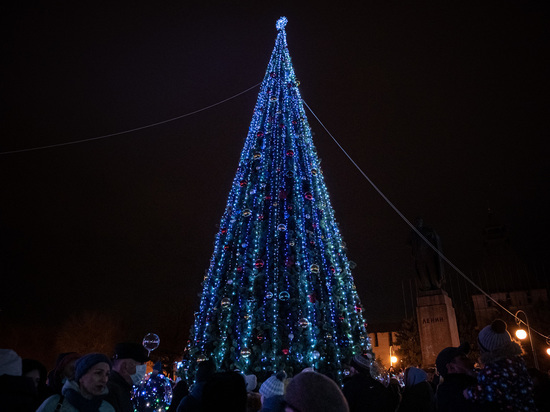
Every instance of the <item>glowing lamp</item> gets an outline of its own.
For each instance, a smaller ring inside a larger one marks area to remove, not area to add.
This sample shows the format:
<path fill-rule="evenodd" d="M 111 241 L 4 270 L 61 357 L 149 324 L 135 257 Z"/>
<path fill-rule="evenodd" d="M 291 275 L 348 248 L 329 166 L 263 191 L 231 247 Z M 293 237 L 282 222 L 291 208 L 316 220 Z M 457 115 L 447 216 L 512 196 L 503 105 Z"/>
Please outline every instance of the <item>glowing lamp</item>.
<path fill-rule="evenodd" d="M 517 338 L 522 340 L 526 339 L 527 335 L 527 332 L 523 329 L 518 329 L 516 332 L 516 336 Z"/>

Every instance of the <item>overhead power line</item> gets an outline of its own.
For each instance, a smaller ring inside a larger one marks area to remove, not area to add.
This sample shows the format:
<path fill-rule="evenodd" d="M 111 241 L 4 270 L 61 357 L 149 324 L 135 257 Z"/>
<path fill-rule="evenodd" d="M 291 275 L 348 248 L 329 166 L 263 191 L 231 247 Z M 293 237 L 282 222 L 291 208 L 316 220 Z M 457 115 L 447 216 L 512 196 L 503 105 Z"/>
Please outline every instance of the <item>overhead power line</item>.
<path fill-rule="evenodd" d="M 417 229 L 404 215 L 387 197 L 376 185 L 353 159 L 336 139 L 307 104 L 304 100 L 301 100 L 318 122 L 351 162 L 358 170 L 361 174 L 378 193 L 384 200 L 401 218 L 404 222 L 446 262 L 460 275 L 476 289 L 502 309 L 516 319 L 518 318 L 510 311 L 499 302 L 487 293 L 466 275 L 455 265 Z M 550 336 L 547 336 L 530 327 L 531 330 L 547 340 L 550 339 Z M 519 321 L 524 324 L 526 323 L 520 319 Z"/>
<path fill-rule="evenodd" d="M 9 151 L 0 152 L 0 155 L 4 155 L 41 150 L 45 149 L 89 142 L 130 133 L 154 127 L 181 119 L 201 112 L 207 110 L 224 103 L 250 91 L 261 85 L 261 82 L 239 93 L 218 102 L 202 108 L 176 117 L 151 124 L 115 133 L 84 139 L 62 143 L 29 148 Z"/>

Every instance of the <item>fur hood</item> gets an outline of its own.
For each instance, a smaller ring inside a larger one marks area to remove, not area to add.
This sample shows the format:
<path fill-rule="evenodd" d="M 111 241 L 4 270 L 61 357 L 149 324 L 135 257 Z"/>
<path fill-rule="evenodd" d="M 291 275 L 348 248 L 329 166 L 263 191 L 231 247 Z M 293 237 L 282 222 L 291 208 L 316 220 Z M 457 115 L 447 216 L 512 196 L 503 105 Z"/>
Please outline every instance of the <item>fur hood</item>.
<path fill-rule="evenodd" d="M 523 350 L 519 344 L 513 341 L 510 341 L 504 345 L 490 352 L 481 352 L 480 357 L 481 362 L 486 365 L 486 364 L 495 362 L 505 358 L 511 358 L 525 354 Z"/>

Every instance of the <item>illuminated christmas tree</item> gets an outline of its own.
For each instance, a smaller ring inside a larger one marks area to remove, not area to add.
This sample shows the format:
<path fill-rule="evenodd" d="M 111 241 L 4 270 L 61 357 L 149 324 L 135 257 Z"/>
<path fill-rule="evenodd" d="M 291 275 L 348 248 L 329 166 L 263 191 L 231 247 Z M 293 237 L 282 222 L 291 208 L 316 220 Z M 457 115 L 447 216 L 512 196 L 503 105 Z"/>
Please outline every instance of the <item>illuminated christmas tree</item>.
<path fill-rule="evenodd" d="M 221 370 L 237 369 L 263 377 L 284 369 L 290 376 L 308 366 L 341 379 L 346 363 L 357 353 L 372 354 L 362 314 L 362 308 L 352 277 L 345 244 L 339 232 L 304 109 L 287 46 L 285 27 L 287 19 L 283 16 L 277 22 L 278 35 L 261 88 L 241 157 L 216 238 L 214 250 L 204 281 L 199 310 L 196 315 L 182 371 L 191 380 L 197 363 L 206 358 L 212 358 Z"/>

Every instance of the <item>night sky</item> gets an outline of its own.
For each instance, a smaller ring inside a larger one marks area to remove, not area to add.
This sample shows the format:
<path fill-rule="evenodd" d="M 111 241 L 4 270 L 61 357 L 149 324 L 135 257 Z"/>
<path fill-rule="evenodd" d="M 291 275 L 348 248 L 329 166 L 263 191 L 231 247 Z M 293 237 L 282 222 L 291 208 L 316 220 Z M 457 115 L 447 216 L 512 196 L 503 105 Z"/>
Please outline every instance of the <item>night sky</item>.
<path fill-rule="evenodd" d="M 446 256 L 467 274 L 477 269 L 482 251 L 482 233 L 490 206 L 499 222 L 508 226 L 513 249 L 526 263 L 547 264 L 550 245 L 549 153 L 549 14 L 538 3 L 526 1 L 485 2 L 469 6 L 432 1 L 408 6 L 381 2 L 356 6 L 254 3 L 171 2 L 77 2 L 28 2 L 2 10 L 1 152 L 65 143 L 121 132 L 174 118 L 219 102 L 261 82 L 276 39 L 275 21 L 282 15 L 288 17 L 287 38 L 302 97 L 363 170 L 410 221 L 419 216 L 439 233 Z M 120 319 L 126 337 L 133 339 L 155 331 L 170 348 L 183 348 L 199 299 L 200 285 L 213 250 L 213 243 L 259 92 L 257 88 L 223 104 L 160 126 L 73 145 L 0 155 L 0 245 L 2 346 L 11 345 L 24 354 L 54 341 L 56 330 L 72 313 L 97 312 Z M 331 201 L 352 261 L 358 264 L 353 273 L 369 324 L 399 321 L 406 313 L 402 286 L 415 276 L 407 240 L 410 230 L 346 158 L 315 119 L 308 113 Z M 29 344 L 31 333 L 38 341 Z"/>

